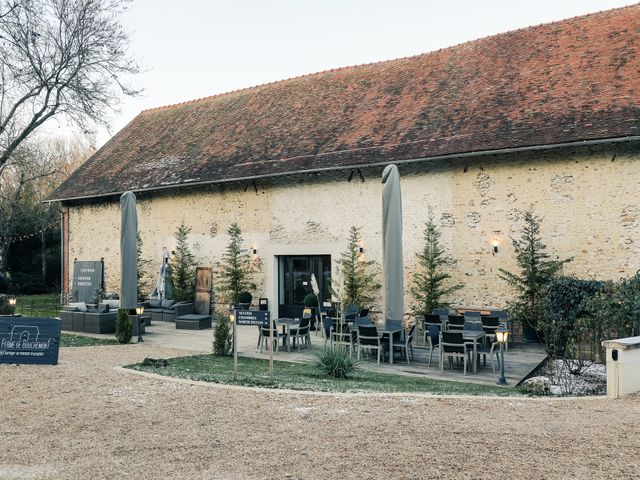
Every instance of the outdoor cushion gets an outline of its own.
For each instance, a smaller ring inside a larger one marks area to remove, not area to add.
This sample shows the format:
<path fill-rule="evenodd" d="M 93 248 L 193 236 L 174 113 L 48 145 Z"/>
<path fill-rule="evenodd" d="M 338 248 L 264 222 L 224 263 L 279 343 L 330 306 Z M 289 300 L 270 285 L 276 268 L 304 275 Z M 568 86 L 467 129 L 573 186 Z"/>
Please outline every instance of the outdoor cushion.
<path fill-rule="evenodd" d="M 164 309 L 168 309 L 172 307 L 174 305 L 175 301 L 173 300 L 163 299 L 161 303 L 161 307 Z"/>
<path fill-rule="evenodd" d="M 86 312 L 88 309 L 85 302 L 74 302 L 68 304 L 68 307 L 76 308 L 78 312 Z"/>
<path fill-rule="evenodd" d="M 152 308 L 160 308 L 161 306 L 161 302 L 157 297 L 156 299 L 155 297 L 150 299 L 149 304 Z"/>
<path fill-rule="evenodd" d="M 104 299 L 101 303 L 108 306 L 110 310 L 111 309 L 118 309 L 120 305 L 120 301 L 117 299 Z"/>

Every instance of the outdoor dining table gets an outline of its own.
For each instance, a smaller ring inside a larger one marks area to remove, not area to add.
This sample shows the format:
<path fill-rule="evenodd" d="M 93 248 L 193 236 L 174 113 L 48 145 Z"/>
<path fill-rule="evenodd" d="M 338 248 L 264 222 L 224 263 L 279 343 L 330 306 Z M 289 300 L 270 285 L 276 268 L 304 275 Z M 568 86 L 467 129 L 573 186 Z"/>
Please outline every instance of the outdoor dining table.
<path fill-rule="evenodd" d="M 290 352 L 290 345 L 291 329 L 299 327 L 300 322 L 300 318 L 281 318 L 273 320 L 276 326 L 282 326 L 282 332 L 286 335 L 285 340 L 286 344 L 287 352 Z"/>
<path fill-rule="evenodd" d="M 473 359 L 472 363 L 473 367 L 473 373 L 477 373 L 477 362 L 478 364 L 477 355 L 477 346 L 478 340 L 484 339 L 485 335 L 484 331 L 478 330 L 463 330 L 462 332 L 464 340 L 468 341 L 472 341 L 473 345 Z"/>
<path fill-rule="evenodd" d="M 393 338 L 395 333 L 401 333 L 403 330 L 401 323 L 397 325 L 393 322 L 387 322 L 383 328 L 379 330 L 383 338 L 386 334 L 389 339 L 389 363 L 393 365 L 393 350 L 394 340 Z"/>

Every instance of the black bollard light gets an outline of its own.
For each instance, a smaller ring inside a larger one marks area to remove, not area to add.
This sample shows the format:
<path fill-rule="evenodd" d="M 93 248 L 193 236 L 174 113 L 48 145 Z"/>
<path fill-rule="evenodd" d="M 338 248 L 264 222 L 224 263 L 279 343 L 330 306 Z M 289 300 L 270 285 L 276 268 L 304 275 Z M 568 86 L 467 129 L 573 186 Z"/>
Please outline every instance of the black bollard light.
<path fill-rule="evenodd" d="M 144 312 L 144 308 L 143 306 L 139 306 L 137 307 L 136 308 L 136 312 L 138 320 L 138 342 L 142 342 L 144 341 L 142 335 L 142 326 L 144 322 L 144 320 L 142 316 Z"/>
<path fill-rule="evenodd" d="M 496 339 L 500 345 L 500 376 L 497 383 L 499 385 L 507 385 L 504 370 L 504 346 L 508 339 L 509 331 L 502 326 L 496 330 Z"/>

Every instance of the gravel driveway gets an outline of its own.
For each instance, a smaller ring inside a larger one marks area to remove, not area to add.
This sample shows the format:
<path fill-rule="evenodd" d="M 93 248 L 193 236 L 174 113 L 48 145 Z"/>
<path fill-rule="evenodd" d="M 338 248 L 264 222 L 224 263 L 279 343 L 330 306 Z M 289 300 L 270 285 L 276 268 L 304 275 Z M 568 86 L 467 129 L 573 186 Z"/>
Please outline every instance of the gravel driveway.
<path fill-rule="evenodd" d="M 347 478 L 532 478 L 640 478 L 640 396 L 613 401 L 602 398 L 582 399 L 472 398 L 281 393 L 193 384 L 147 377 L 115 368 L 150 357 L 186 356 L 189 352 L 142 345 L 104 347 L 62 348 L 58 367 L 0 365 L 0 380 L 3 392 L 0 411 L 0 478 L 52 478 L 212 479 Z"/>

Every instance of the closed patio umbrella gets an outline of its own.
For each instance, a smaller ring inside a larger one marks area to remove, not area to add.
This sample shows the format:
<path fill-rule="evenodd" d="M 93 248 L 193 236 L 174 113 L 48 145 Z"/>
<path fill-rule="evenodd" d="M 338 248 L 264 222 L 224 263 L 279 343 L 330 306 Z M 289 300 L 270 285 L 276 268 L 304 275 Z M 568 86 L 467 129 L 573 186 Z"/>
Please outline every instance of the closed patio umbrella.
<path fill-rule="evenodd" d="M 120 289 L 120 308 L 125 309 L 135 309 L 137 305 L 137 227 L 136 196 L 131 192 L 125 192 L 120 199 L 121 220 L 120 243 L 121 270 Z"/>
<path fill-rule="evenodd" d="M 159 300 L 172 299 L 173 293 L 172 289 L 172 285 L 170 276 L 169 259 L 169 253 L 166 247 L 164 247 L 162 257 L 162 265 L 159 272 L 158 282 L 157 280 L 156 288 Z"/>
<path fill-rule="evenodd" d="M 383 244 L 383 307 L 384 321 L 391 320 L 402 320 L 404 312 L 403 258 L 402 247 L 402 211 L 400 181 L 398 169 L 396 165 L 389 165 L 384 170 L 382 176 L 383 187 L 382 192 L 382 222 Z"/>

